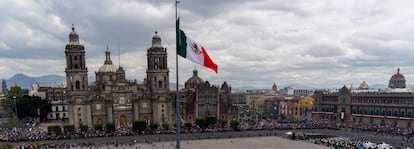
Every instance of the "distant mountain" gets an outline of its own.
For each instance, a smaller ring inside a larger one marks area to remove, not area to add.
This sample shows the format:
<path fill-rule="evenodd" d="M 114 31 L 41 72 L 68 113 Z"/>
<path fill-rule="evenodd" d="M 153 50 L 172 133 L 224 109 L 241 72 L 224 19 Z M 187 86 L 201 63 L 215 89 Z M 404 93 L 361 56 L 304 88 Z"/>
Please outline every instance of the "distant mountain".
<path fill-rule="evenodd" d="M 21 73 L 17 74 L 16 74 L 7 80 L 6 81 L 8 88 L 9 88 L 15 84 L 15 83 L 24 89 L 30 89 L 32 84 L 35 83 L 47 82 L 53 84 L 51 85 L 55 86 L 59 84 L 64 83 L 66 82 L 66 78 L 62 76 L 56 75 L 50 75 L 35 77 L 31 77 Z"/>
<path fill-rule="evenodd" d="M 61 84 L 59 83 L 64 83 L 66 82 L 66 78 L 62 76 L 56 75 L 45 75 L 47 76 L 33 77 L 37 82 L 46 82 L 57 83 Z"/>
<path fill-rule="evenodd" d="M 36 82 L 36 80 L 35 79 L 24 74 L 19 74 L 21 73 L 17 74 L 16 74 L 7 80 L 6 81 L 7 87 L 9 88 L 15 84 L 18 85 L 23 88 L 30 88 L 30 87 L 32 83 Z"/>
<path fill-rule="evenodd" d="M 282 88 L 291 87 L 295 89 L 315 89 L 315 87 L 313 87 L 301 84 L 290 84 L 288 85 L 284 85 L 284 87 Z"/>

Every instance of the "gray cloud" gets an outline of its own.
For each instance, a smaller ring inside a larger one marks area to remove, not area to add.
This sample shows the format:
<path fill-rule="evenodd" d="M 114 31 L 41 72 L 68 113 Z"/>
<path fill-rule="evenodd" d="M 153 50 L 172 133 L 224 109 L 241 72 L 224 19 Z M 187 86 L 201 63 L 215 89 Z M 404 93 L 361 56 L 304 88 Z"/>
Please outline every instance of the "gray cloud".
<path fill-rule="evenodd" d="M 336 47 L 332 45 L 327 45 L 320 44 L 316 45 L 313 45 L 308 48 L 305 52 L 304 54 L 309 55 L 315 57 L 331 57 L 343 55 L 345 53 L 338 47 Z"/>
<path fill-rule="evenodd" d="M 373 1 L 318 1 L 293 0 L 288 2 L 277 0 L 260 0 L 256 1 L 238 0 L 228 1 L 180 0 L 181 28 L 205 46 L 213 60 L 220 66 L 218 75 L 200 66 L 196 66 L 202 78 L 216 84 L 226 81 L 234 87 L 242 86 L 271 87 L 274 81 L 281 86 L 289 84 L 303 84 L 320 88 L 335 87 L 352 84 L 357 85 L 364 80 L 371 84 L 385 84 L 399 66 L 408 80 L 414 78 L 412 48 L 411 44 L 414 40 L 413 28 L 414 18 L 414 2 L 407 0 L 395 2 Z M 0 20 L 0 62 L 10 64 L 0 66 L 0 78 L 7 78 L 16 73 L 26 73 L 30 75 L 64 74 L 64 47 L 68 40 L 71 25 L 74 24 L 87 51 L 87 63 L 90 77 L 103 63 L 105 45 L 110 46 L 114 63 L 118 65 L 118 39 L 120 39 L 121 63 L 127 70 L 127 78 L 144 80 L 146 65 L 146 49 L 151 46 L 151 38 L 156 29 L 163 39 L 163 45 L 168 48 L 170 74 L 175 74 L 175 18 L 174 1 L 152 0 L 111 0 L 89 1 L 74 0 L 70 1 L 20 1 L 6 0 L 0 4 L 1 13 Z M 192 75 L 195 64 L 179 58 L 180 83 Z M 171 76 L 170 81 L 175 82 L 175 77 Z"/>

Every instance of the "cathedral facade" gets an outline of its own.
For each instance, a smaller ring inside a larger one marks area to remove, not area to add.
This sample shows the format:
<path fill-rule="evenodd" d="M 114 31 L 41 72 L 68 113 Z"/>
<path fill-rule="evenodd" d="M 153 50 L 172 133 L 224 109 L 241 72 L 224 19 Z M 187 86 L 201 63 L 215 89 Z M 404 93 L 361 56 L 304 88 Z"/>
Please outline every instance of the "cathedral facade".
<path fill-rule="evenodd" d="M 66 46 L 65 52 L 66 58 L 66 66 L 65 70 L 67 82 L 66 93 L 66 101 L 68 105 L 69 124 L 79 127 L 81 125 L 93 126 L 98 125 L 104 125 L 108 123 L 113 123 L 118 126 L 131 126 L 133 121 L 138 120 L 145 120 L 149 123 L 155 123 L 160 124 L 172 122 L 174 116 L 172 110 L 173 102 L 169 93 L 169 71 L 167 67 L 167 53 L 166 48 L 162 47 L 160 37 L 156 32 L 152 40 L 152 45 L 147 51 L 148 66 L 146 71 L 147 75 L 145 81 L 141 84 L 134 81 L 127 80 L 125 76 L 125 70 L 121 67 L 116 67 L 112 62 L 110 55 L 110 51 L 108 47 L 105 52 L 105 59 L 104 63 L 95 74 L 97 78 L 95 82 L 89 83 L 87 74 L 88 70 L 86 66 L 85 55 L 85 47 L 79 41 L 79 36 L 72 27 L 72 31 L 69 35 L 69 42 Z"/>
<path fill-rule="evenodd" d="M 188 122 L 192 123 L 198 118 L 214 117 L 218 120 L 228 122 L 232 120 L 238 120 L 237 106 L 232 105 L 231 100 L 231 87 L 225 81 L 221 86 L 215 85 L 211 85 L 209 81 L 205 81 L 198 76 L 198 71 L 193 69 L 193 76 L 188 79 L 185 83 L 185 87 L 180 91 L 181 101 L 181 106 L 182 108 L 181 113 L 183 122 Z"/>

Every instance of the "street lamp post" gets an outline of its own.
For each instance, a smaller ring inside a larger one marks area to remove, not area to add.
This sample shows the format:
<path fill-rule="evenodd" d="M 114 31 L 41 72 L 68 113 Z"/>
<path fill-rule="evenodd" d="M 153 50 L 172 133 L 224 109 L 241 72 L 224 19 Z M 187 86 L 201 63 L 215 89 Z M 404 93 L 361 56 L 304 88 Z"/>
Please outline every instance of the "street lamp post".
<path fill-rule="evenodd" d="M 17 127 L 17 122 L 18 118 L 17 111 L 17 101 L 16 96 L 13 96 L 14 102 L 15 116 L 16 116 L 15 119 L 15 124 L 16 126 L 14 127 Z"/>
<path fill-rule="evenodd" d="M 37 119 L 37 123 L 40 123 L 40 108 L 37 108 L 37 114 L 38 118 Z"/>
<path fill-rule="evenodd" d="M 17 103 L 16 96 L 13 96 L 14 102 L 14 104 L 15 114 L 17 118 Z"/>

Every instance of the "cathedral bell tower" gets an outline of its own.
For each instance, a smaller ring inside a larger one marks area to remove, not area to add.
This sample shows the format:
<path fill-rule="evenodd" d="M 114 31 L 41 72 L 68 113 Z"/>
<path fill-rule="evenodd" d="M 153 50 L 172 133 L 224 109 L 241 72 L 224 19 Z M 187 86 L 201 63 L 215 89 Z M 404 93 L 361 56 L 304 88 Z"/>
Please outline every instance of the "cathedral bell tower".
<path fill-rule="evenodd" d="M 162 47 L 161 42 L 161 38 L 158 34 L 156 31 L 153 37 L 152 42 L 152 46 L 147 51 L 147 65 L 148 63 L 146 74 L 147 72 L 147 81 L 148 89 L 149 87 L 151 93 L 167 93 L 169 90 L 169 71 L 167 67 L 167 55 L 166 48 Z"/>
<path fill-rule="evenodd" d="M 169 122 L 171 122 L 171 118 L 170 114 L 172 109 L 170 108 L 172 104 L 168 96 L 169 92 L 169 70 L 167 66 L 167 49 L 161 46 L 161 38 L 156 31 L 152 39 L 152 45 L 147 51 L 147 81 L 146 85 L 149 90 L 149 99 L 152 105 L 152 118 L 155 123 L 162 124 Z"/>
<path fill-rule="evenodd" d="M 65 69 L 67 80 L 67 92 L 87 91 L 88 90 L 88 86 L 87 73 L 88 71 L 85 65 L 85 51 L 84 46 L 80 44 L 79 39 L 79 35 L 75 32 L 75 28 L 73 27 L 72 26 L 72 31 L 69 35 L 69 42 L 66 46 L 65 50 L 66 60 L 66 69 Z"/>
<path fill-rule="evenodd" d="M 80 44 L 79 39 L 79 35 L 75 31 L 74 25 L 72 26 L 72 30 L 69 34 L 69 42 L 65 48 L 66 63 L 65 74 L 66 72 L 67 85 L 66 89 L 67 95 L 67 100 L 69 104 L 68 111 L 69 109 L 69 123 L 79 127 L 79 124 L 88 125 L 87 120 L 88 118 L 87 113 L 87 109 L 85 103 L 87 99 L 88 95 L 88 79 L 87 75 L 88 71 L 86 66 L 85 55 L 85 50 L 84 46 Z"/>

